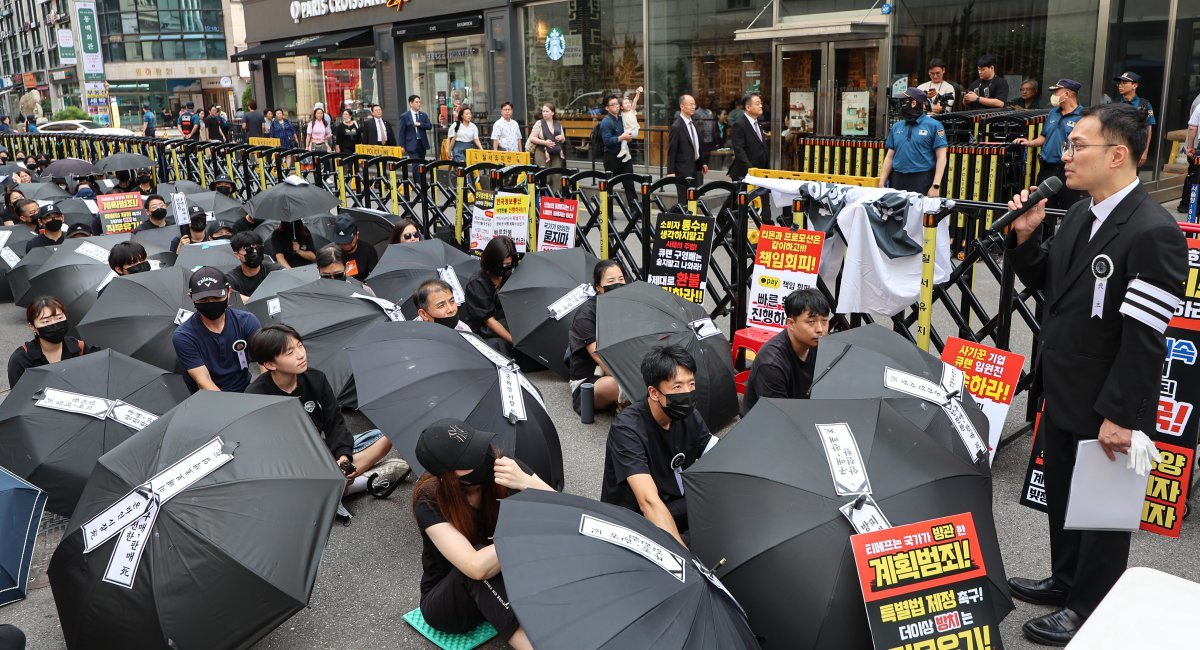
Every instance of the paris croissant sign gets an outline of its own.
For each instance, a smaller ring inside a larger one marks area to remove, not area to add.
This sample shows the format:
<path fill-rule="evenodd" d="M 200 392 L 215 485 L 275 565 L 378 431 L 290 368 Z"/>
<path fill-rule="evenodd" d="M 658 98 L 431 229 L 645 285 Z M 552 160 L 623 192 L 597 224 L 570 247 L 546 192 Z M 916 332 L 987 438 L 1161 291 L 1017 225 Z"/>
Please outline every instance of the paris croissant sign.
<path fill-rule="evenodd" d="M 297 0 L 290 3 L 290 15 L 295 23 L 299 23 L 302 19 L 318 17 L 333 13 L 337 13 L 385 5 L 399 10 L 410 0 Z"/>

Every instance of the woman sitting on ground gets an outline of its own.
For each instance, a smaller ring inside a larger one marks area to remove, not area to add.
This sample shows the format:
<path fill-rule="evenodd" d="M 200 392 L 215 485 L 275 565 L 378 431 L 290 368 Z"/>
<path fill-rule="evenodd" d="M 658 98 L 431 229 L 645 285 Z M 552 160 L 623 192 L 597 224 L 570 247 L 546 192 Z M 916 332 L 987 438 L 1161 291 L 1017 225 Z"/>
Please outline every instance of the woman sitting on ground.
<path fill-rule="evenodd" d="M 596 353 L 596 308 L 597 296 L 592 296 L 576 310 L 568 336 L 569 362 L 569 372 L 568 376 L 573 408 L 579 414 L 581 410 L 581 385 L 589 382 L 594 385 L 593 405 L 596 411 L 604 410 L 616 405 L 619 398 L 619 388 L 617 382 Z M 627 281 L 617 260 L 608 259 L 598 262 L 593 271 L 593 285 L 598 295 L 623 287 Z M 603 370 L 604 376 L 597 376 L 597 369 Z"/>
<path fill-rule="evenodd" d="M 8 365 L 8 378 L 10 388 L 15 385 L 28 368 L 43 366 L 97 351 L 99 348 L 87 345 L 84 341 L 66 335 L 69 328 L 65 306 L 55 297 L 43 296 L 34 300 L 26 310 L 28 326 L 34 334 L 34 338 L 18 347 L 11 355 Z"/>
<path fill-rule="evenodd" d="M 422 240 L 419 224 L 414 220 L 410 218 L 402 218 L 394 228 L 389 238 L 389 244 L 406 243 L 414 243 Z"/>

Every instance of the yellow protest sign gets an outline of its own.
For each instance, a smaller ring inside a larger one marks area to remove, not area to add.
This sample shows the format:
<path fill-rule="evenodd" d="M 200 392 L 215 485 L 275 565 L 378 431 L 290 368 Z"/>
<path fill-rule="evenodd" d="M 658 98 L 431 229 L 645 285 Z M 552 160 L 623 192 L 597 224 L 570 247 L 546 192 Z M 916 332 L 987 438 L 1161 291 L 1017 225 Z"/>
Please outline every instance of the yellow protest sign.
<path fill-rule="evenodd" d="M 271 137 L 250 137 L 248 140 L 248 145 L 255 146 L 280 147 L 280 139 Z"/>
<path fill-rule="evenodd" d="M 466 165 L 471 165 L 482 162 L 488 162 L 497 163 L 505 166 L 514 165 L 526 165 L 531 164 L 531 155 L 527 152 L 514 152 L 493 150 L 473 149 L 466 150 Z"/>
<path fill-rule="evenodd" d="M 373 157 L 388 157 L 403 158 L 404 152 L 403 147 L 395 146 L 374 145 L 364 144 L 357 144 L 355 147 L 355 153 Z"/>

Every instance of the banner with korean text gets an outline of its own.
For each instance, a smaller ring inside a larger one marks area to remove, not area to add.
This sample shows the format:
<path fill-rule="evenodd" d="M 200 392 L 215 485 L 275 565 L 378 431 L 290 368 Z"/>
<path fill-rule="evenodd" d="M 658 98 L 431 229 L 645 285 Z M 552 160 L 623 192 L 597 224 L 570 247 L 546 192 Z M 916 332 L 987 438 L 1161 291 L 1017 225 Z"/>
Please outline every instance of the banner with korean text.
<path fill-rule="evenodd" d="M 800 230 L 776 226 L 761 226 L 759 233 L 747 311 L 747 322 L 748 326 L 775 331 L 782 330 L 785 326 L 784 298 L 798 289 L 816 286 L 824 238 L 824 234 L 816 231 Z"/>
<path fill-rule="evenodd" d="M 989 425 L 988 437 L 989 463 L 994 458 L 1025 359 L 1023 355 L 953 337 L 946 341 L 941 357 L 944 362 L 963 371 L 965 380 L 964 388 L 980 402 L 981 409 L 988 419 Z"/>

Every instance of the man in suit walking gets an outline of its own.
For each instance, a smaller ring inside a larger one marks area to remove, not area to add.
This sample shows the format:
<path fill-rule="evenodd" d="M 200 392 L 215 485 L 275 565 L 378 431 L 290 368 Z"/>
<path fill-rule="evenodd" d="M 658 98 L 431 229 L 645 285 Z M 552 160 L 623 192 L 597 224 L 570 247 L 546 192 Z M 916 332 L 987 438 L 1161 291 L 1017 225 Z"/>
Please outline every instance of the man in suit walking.
<path fill-rule="evenodd" d="M 741 181 L 750 168 L 767 168 L 769 164 L 769 148 L 758 121 L 763 112 L 762 97 L 756 93 L 751 93 L 742 98 L 744 119 L 738 119 L 730 126 L 732 147 L 734 151 L 734 160 L 729 169 L 729 177 L 736 182 Z"/>
<path fill-rule="evenodd" d="M 1060 608 L 1023 624 L 1024 635 L 1038 644 L 1065 646 L 1127 567 L 1130 544 L 1129 532 L 1063 530 L 1078 441 L 1097 439 L 1111 461 L 1121 454 L 1149 455 L 1148 441 L 1141 432 L 1155 428 L 1161 370 L 1165 355 L 1164 332 L 1183 295 L 1188 251 L 1177 222 L 1138 184 L 1137 165 L 1147 146 L 1146 115 L 1129 105 L 1107 104 L 1087 108 L 1067 139 L 1062 156 L 1068 187 L 1091 195 L 1070 207 L 1055 238 L 1040 244 L 1034 234 L 1045 217 L 1045 199 L 1016 221 L 1005 246 L 1018 275 L 1028 288 L 1044 290 L 1044 317 L 1036 361 L 1042 373 L 1046 401 L 1040 437 L 1044 446 L 1044 476 L 1049 520 L 1052 575 L 1044 579 L 1011 578 L 1008 582 L 1015 596 L 1026 601 Z M 1024 190 L 1008 204 L 1013 210 L 1028 200 L 1029 192 Z"/>
<path fill-rule="evenodd" d="M 693 118 L 697 108 L 697 103 L 693 96 L 685 94 L 679 98 L 679 116 L 670 129 L 668 139 L 668 157 L 667 172 L 680 178 L 692 178 L 692 187 L 699 187 L 703 182 L 703 176 L 709 171 L 701 156 L 701 142 Z"/>
<path fill-rule="evenodd" d="M 382 107 L 378 104 L 371 104 L 371 117 L 365 120 L 360 130 L 361 144 L 387 146 L 393 146 L 397 145 L 395 130 L 386 121 L 383 117 Z"/>
<path fill-rule="evenodd" d="M 409 108 L 400 117 L 399 141 L 404 150 L 406 157 L 418 160 L 424 160 L 429 147 L 428 139 L 425 132 L 432 129 L 432 124 L 427 114 L 421 111 L 422 101 L 419 95 L 414 94 L 408 97 Z M 418 187 L 424 187 L 424 179 L 419 173 L 420 163 L 414 163 L 412 167 L 412 178 L 416 179 Z"/>

